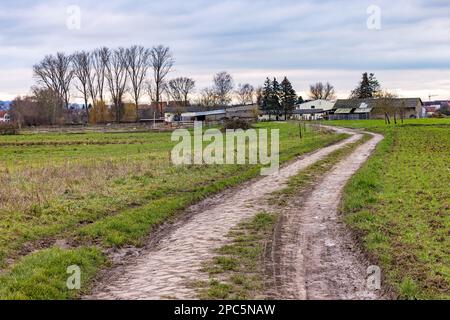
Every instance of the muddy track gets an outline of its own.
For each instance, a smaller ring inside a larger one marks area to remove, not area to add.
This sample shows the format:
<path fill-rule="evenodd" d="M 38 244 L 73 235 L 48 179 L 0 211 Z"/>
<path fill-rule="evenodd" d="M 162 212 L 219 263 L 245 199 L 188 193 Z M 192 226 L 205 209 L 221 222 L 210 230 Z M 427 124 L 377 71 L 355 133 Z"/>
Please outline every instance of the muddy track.
<path fill-rule="evenodd" d="M 91 295 L 84 297 L 86 299 L 195 299 L 197 295 L 196 290 L 192 286 L 193 281 L 208 280 L 208 275 L 201 271 L 202 265 L 214 257 L 216 249 L 227 243 L 226 234 L 240 222 L 267 208 L 265 200 L 268 195 L 283 188 L 290 177 L 344 146 L 360 139 L 363 134 L 347 129 L 332 129 L 338 132 L 353 134 L 350 138 L 301 157 L 280 169 L 279 175 L 259 178 L 246 183 L 239 187 L 224 191 L 187 209 L 185 217 L 163 232 L 154 240 L 142 250 L 128 250 L 115 261 L 117 266 L 105 273 L 93 290 Z"/>
<path fill-rule="evenodd" d="M 275 234 L 268 266 L 269 280 L 273 291 L 268 295 L 275 299 L 378 299 L 383 298 L 383 293 L 379 291 L 369 290 L 366 285 L 367 269 L 370 265 L 349 231 L 338 212 L 340 202 L 343 189 L 348 181 L 368 158 L 377 145 L 383 139 L 381 135 L 374 134 L 372 139 L 359 147 L 349 156 L 342 160 L 306 193 L 290 202 L 287 207 L 283 208 Z"/>

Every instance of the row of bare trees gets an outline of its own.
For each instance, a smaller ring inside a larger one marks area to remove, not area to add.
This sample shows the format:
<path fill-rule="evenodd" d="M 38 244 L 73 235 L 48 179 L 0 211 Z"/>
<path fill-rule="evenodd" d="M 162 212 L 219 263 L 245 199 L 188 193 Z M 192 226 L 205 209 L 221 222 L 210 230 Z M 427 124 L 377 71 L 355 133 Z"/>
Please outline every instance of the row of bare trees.
<path fill-rule="evenodd" d="M 181 77 L 168 81 L 167 77 L 173 68 L 175 61 L 169 47 L 159 45 L 150 49 L 140 46 L 134 46 L 127 48 L 110 49 L 106 47 L 99 48 L 91 52 L 85 51 L 78 51 L 71 55 L 59 52 L 55 55 L 49 55 L 33 67 L 34 74 L 39 84 L 45 88 L 54 92 L 62 99 L 65 109 L 69 107 L 71 87 L 73 87 L 82 95 L 86 112 L 89 116 L 89 105 L 95 107 L 98 102 L 104 102 L 108 93 L 112 102 L 116 117 L 116 121 L 120 122 L 125 94 L 129 94 L 135 106 L 137 119 L 139 105 L 144 94 L 148 94 L 153 102 L 158 105 L 164 92 L 170 95 L 174 100 L 188 103 L 188 96 L 194 91 L 195 81 L 189 78 Z"/>
<path fill-rule="evenodd" d="M 234 96 L 237 100 L 240 105 L 254 104 L 257 96 L 257 90 L 252 85 L 247 83 L 238 85 L 237 89 L 235 90 L 233 77 L 228 72 L 224 71 L 216 74 L 213 79 L 213 86 L 205 88 L 201 90 L 198 100 L 198 104 L 205 107 L 224 106 L 229 105 L 232 101 Z"/>
<path fill-rule="evenodd" d="M 174 101 L 181 106 L 188 106 L 190 97 L 195 91 L 195 81 L 188 77 L 180 77 L 173 79 L 168 79 L 170 73 L 173 69 L 175 60 L 169 47 L 160 45 L 152 48 L 146 48 L 142 46 L 121 47 L 114 49 L 103 47 L 90 51 L 78 51 L 69 55 L 61 52 L 47 56 L 33 67 L 34 74 L 40 89 L 47 90 L 58 98 L 61 110 L 69 110 L 71 95 L 74 89 L 83 100 L 86 118 L 90 119 L 90 112 L 103 108 L 107 99 L 111 101 L 112 105 L 111 111 L 116 121 L 120 122 L 124 113 L 124 100 L 132 101 L 136 114 L 136 120 L 139 120 L 139 107 L 145 94 L 158 108 L 166 94 L 168 100 Z M 233 77 L 228 72 L 224 71 L 216 74 L 213 79 L 213 85 L 200 91 L 197 97 L 197 103 L 206 107 L 225 106 L 230 104 L 234 100 L 243 105 L 248 104 L 254 104 L 258 99 L 261 88 L 256 89 L 249 83 L 240 84 L 235 88 Z"/>
<path fill-rule="evenodd" d="M 83 100 L 86 114 L 89 120 L 90 106 L 95 109 L 98 104 L 103 105 L 108 98 L 112 103 L 112 109 L 116 121 L 120 122 L 124 112 L 123 108 L 125 96 L 134 103 L 137 121 L 139 117 L 139 106 L 144 95 L 147 95 L 158 108 L 165 94 L 169 100 L 175 101 L 182 106 L 188 106 L 190 96 L 195 90 L 195 81 L 188 77 L 179 77 L 171 80 L 167 79 L 174 66 L 175 60 L 169 47 L 160 45 L 152 48 L 146 48 L 142 46 L 132 46 L 128 48 L 121 48 L 112 49 L 103 47 L 90 51 L 78 51 L 70 55 L 61 52 L 47 56 L 33 67 L 34 74 L 40 88 L 53 92 L 61 101 L 61 109 L 69 110 L 72 89 L 76 90 Z M 242 104 L 252 104 L 256 102 L 256 89 L 250 84 L 239 84 L 235 91 L 233 76 L 224 71 L 215 75 L 213 79 L 213 86 L 201 90 L 197 102 L 205 107 L 224 106 L 230 104 L 234 96 Z"/>

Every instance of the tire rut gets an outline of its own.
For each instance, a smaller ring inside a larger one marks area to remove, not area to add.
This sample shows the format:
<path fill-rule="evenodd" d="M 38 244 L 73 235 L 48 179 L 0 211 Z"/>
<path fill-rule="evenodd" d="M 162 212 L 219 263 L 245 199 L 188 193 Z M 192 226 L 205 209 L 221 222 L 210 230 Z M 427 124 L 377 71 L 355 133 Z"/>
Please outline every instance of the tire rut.
<path fill-rule="evenodd" d="M 359 147 L 347 157 L 334 166 L 305 196 L 296 198 L 283 209 L 281 215 L 274 239 L 272 259 L 268 268 L 272 277 L 269 281 L 274 284 L 273 292 L 269 296 L 275 299 L 294 299 L 298 300 L 311 299 L 317 300 L 330 299 L 382 299 L 382 292 L 369 290 L 366 285 L 366 271 L 369 264 L 339 213 L 339 207 L 343 190 L 348 181 L 370 156 L 372 152 L 383 137 L 377 134 L 372 134 L 373 138 Z"/>

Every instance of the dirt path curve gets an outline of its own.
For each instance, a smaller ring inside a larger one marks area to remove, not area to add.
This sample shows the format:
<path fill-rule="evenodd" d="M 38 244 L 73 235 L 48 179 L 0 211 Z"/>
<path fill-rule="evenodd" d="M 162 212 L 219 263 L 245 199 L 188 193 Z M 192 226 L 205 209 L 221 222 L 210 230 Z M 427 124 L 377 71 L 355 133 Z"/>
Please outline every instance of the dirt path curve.
<path fill-rule="evenodd" d="M 281 169 L 278 175 L 265 177 L 245 183 L 241 187 L 221 193 L 189 209 L 187 215 L 191 217 L 186 221 L 181 221 L 172 228 L 170 233 L 166 235 L 155 245 L 149 246 L 135 258 L 130 259 L 124 266 L 120 266 L 112 270 L 108 274 L 86 299 L 196 299 L 196 290 L 188 285 L 197 280 L 207 280 L 208 275 L 200 271 L 203 263 L 210 260 L 214 255 L 214 250 L 226 244 L 227 240 L 226 236 L 231 229 L 244 219 L 249 218 L 261 211 L 264 197 L 282 188 L 290 177 L 336 150 L 361 138 L 362 134 L 346 129 L 333 129 L 340 133 L 350 133 L 351 137 L 341 142 L 301 157 Z M 189 215 L 189 211 L 196 213 Z"/>
<path fill-rule="evenodd" d="M 275 284 L 275 291 L 271 298 L 282 299 L 378 299 L 382 297 L 379 291 L 368 290 L 366 284 L 368 264 L 338 213 L 338 209 L 343 189 L 347 182 L 368 158 L 379 142 L 384 138 L 375 133 L 372 139 L 359 147 L 348 157 L 339 163 L 304 197 L 297 199 L 286 208 L 282 214 L 275 236 L 271 270 Z"/>

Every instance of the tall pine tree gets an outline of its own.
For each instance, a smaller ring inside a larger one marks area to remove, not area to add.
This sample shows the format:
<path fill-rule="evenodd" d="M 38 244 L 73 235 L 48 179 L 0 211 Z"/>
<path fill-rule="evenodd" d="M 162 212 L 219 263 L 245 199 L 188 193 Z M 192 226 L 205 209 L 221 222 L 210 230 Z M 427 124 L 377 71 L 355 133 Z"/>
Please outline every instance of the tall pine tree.
<path fill-rule="evenodd" d="M 281 84 L 280 89 L 280 104 L 283 112 L 285 116 L 285 120 L 287 120 L 288 116 L 288 115 L 292 114 L 293 109 L 294 111 L 295 104 L 297 100 L 297 96 L 295 91 L 292 86 L 291 82 L 285 77 Z"/>
<path fill-rule="evenodd" d="M 275 115 L 278 121 L 279 116 L 282 114 L 282 109 L 280 101 L 281 89 L 281 87 L 279 83 L 275 77 L 272 83 L 272 93 L 270 99 L 271 113 Z"/>
<path fill-rule="evenodd" d="M 375 95 L 381 91 L 381 87 L 378 80 L 376 78 L 374 74 L 375 73 L 370 73 L 369 76 L 369 84 L 371 88 L 372 92 L 372 96 L 374 97 Z"/>
<path fill-rule="evenodd" d="M 362 79 L 358 87 L 353 90 L 350 98 L 357 99 L 365 99 L 372 98 L 374 97 L 376 93 L 380 91 L 380 85 L 374 74 L 372 72 L 369 76 L 367 72 L 362 74 Z"/>
<path fill-rule="evenodd" d="M 271 109 L 270 100 L 272 96 L 273 88 L 271 80 L 267 78 L 264 84 L 262 91 L 260 103 L 261 110 L 270 116 L 271 112 Z"/>

